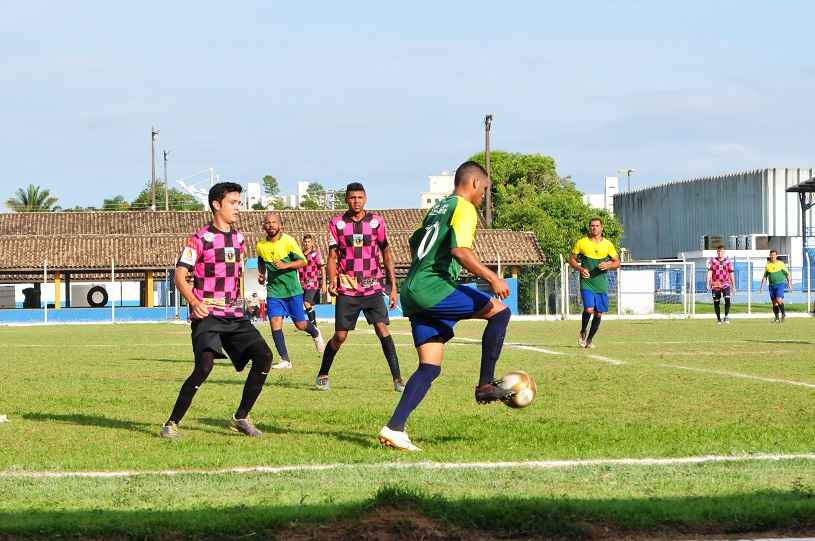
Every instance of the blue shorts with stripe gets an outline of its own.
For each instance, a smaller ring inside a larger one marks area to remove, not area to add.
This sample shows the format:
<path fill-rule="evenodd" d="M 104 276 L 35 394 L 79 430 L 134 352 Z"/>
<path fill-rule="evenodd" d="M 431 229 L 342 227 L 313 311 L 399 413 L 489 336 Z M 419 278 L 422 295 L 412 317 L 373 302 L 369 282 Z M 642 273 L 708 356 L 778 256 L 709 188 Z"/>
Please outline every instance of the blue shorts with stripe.
<path fill-rule="evenodd" d="M 783 299 L 785 291 L 785 285 L 784 283 L 776 285 L 769 285 L 769 292 L 771 300 L 778 299 Z"/>
<path fill-rule="evenodd" d="M 305 313 L 303 295 L 301 294 L 286 298 L 279 298 L 267 297 L 267 317 L 290 317 L 295 322 L 306 321 L 307 317 Z"/>
<path fill-rule="evenodd" d="M 414 343 L 416 348 L 433 339 L 440 338 L 445 343 L 454 337 L 454 326 L 458 321 L 471 318 L 491 302 L 491 296 L 473 287 L 463 286 L 457 286 L 455 290 L 437 304 L 409 317 Z"/>
<path fill-rule="evenodd" d="M 597 293 L 587 289 L 581 289 L 581 296 L 584 309 L 591 308 L 596 312 L 603 313 L 608 313 L 608 293 Z"/>

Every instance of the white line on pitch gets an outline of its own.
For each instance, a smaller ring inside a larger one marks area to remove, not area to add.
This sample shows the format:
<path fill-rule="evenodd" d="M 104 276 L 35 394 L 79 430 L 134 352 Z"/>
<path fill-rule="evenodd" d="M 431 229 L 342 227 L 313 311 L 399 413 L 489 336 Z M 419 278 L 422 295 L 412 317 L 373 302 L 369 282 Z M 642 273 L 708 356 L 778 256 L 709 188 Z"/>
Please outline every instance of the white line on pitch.
<path fill-rule="evenodd" d="M 556 460 L 536 461 L 451 463 L 435 462 L 359 464 L 312 464 L 296 465 L 235 467 L 210 470 L 196 469 L 191 470 L 115 471 L 0 471 L 0 478 L 117 478 L 143 476 L 218 475 L 237 474 L 282 474 L 294 472 L 313 472 L 337 470 L 464 470 L 527 469 L 556 469 L 599 466 L 670 466 L 690 464 L 747 462 L 757 461 L 768 462 L 795 460 L 815 461 L 815 453 L 803 454 L 712 455 L 669 458 L 640 458 Z"/>
<path fill-rule="evenodd" d="M 815 384 L 782 379 L 762 377 L 735 372 L 720 370 L 715 370 L 668 364 L 659 364 L 660 367 L 679 369 L 703 373 L 707 373 L 731 377 L 774 383 L 779 383 L 789 385 L 811 388 L 815 388 Z"/>
<path fill-rule="evenodd" d="M 617 366 L 627 364 L 623 361 L 609 358 L 604 356 L 598 355 L 587 355 L 591 358 L 599 361 L 608 363 L 608 364 Z"/>
<path fill-rule="evenodd" d="M 558 351 L 550 350 L 534 346 L 530 346 L 525 344 L 519 343 L 506 342 L 504 345 L 515 349 L 519 349 L 533 351 L 553 355 L 562 355 L 563 353 Z M 453 339 L 456 340 L 474 343 L 481 343 L 481 340 L 472 338 L 464 337 L 458 337 L 458 336 Z"/>

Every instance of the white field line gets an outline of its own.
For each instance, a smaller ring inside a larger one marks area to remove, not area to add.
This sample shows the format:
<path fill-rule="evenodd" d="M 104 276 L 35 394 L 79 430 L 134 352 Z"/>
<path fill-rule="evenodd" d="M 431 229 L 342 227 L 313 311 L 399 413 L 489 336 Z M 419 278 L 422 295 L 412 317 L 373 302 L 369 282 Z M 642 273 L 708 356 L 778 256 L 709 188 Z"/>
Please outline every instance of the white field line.
<path fill-rule="evenodd" d="M 792 460 L 815 461 L 815 453 L 807 454 L 756 454 L 734 455 L 713 455 L 667 458 L 576 459 L 572 460 L 523 461 L 513 462 L 469 462 L 456 463 L 434 462 L 358 464 L 314 464 L 271 466 L 255 466 L 214 469 L 166 470 L 139 471 L 135 470 L 111 471 L 20 471 L 12 470 L 0 471 L 0 478 L 18 479 L 23 478 L 122 478 L 144 476 L 221 475 L 238 474 L 282 474 L 296 472 L 313 472 L 343 470 L 465 470 L 527 469 L 543 470 L 601 466 L 669 466 L 692 464 L 752 462 L 772 462 Z"/>
<path fill-rule="evenodd" d="M 591 358 L 599 361 L 608 363 L 608 364 L 617 366 L 627 364 L 623 361 L 609 358 L 604 356 L 598 355 L 587 355 Z"/>
<path fill-rule="evenodd" d="M 815 389 L 815 384 L 783 379 L 772 378 L 750 375 L 731 371 L 707 369 L 668 364 L 659 364 L 660 367 L 678 369 L 703 373 L 706 373 L 743 379 L 753 380 L 774 383 L 805 387 Z"/>
<path fill-rule="evenodd" d="M 551 355 L 562 355 L 562 352 L 547 349 L 534 346 L 530 346 L 525 344 L 519 343 L 506 342 L 504 345 L 516 349 L 528 350 Z M 465 337 L 457 337 L 453 340 L 474 343 L 481 343 L 481 339 L 477 339 Z"/>

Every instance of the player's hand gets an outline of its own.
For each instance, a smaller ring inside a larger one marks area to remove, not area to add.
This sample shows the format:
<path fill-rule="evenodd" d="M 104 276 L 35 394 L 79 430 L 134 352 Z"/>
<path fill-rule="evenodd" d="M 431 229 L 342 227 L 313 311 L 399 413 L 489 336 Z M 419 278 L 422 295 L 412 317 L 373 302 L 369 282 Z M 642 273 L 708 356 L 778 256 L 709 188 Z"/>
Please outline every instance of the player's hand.
<path fill-rule="evenodd" d="M 394 309 L 396 307 L 398 299 L 398 292 L 396 288 L 397 287 L 393 287 L 390 294 L 389 299 L 390 297 L 389 307 L 390 309 Z"/>
<path fill-rule="evenodd" d="M 262 274 L 258 274 L 257 280 L 260 286 L 265 284 L 265 274 L 261 275 Z"/>
<path fill-rule="evenodd" d="M 603 271 L 607 270 L 610 266 L 611 265 L 610 262 L 604 261 L 598 265 L 598 268 L 602 271 Z"/>
<path fill-rule="evenodd" d="M 582 267 L 581 267 L 579 272 L 582 278 L 587 279 L 590 277 L 590 272 L 586 269 Z"/>
<path fill-rule="evenodd" d="M 199 319 L 203 319 L 209 315 L 209 311 L 207 306 L 204 302 L 200 301 L 194 304 L 190 305 L 190 314 L 191 318 Z"/>
<path fill-rule="evenodd" d="M 337 295 L 337 289 L 335 285 L 332 285 L 328 286 L 328 293 L 332 296 L 336 297 Z"/>
<path fill-rule="evenodd" d="M 503 300 L 509 296 L 509 289 L 507 284 L 505 280 L 496 277 L 496 280 L 489 282 L 492 290 L 496 296 Z"/>
<path fill-rule="evenodd" d="M 328 289 L 324 284 L 321 289 L 321 293 L 323 297 L 327 295 L 328 293 Z"/>

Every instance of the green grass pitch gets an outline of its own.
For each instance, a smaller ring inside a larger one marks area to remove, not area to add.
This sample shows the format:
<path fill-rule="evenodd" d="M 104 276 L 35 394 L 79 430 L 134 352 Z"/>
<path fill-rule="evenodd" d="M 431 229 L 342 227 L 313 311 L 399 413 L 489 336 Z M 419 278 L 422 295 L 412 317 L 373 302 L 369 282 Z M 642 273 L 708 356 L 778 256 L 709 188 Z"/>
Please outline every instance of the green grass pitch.
<path fill-rule="evenodd" d="M 766 318 L 716 326 L 711 320 L 609 321 L 602 325 L 593 351 L 576 348 L 577 322 L 513 322 L 496 373 L 523 368 L 537 380 L 539 396 L 531 407 L 516 411 L 499 404 L 478 407 L 472 398 L 479 366 L 482 322 L 464 322 L 456 329 L 460 338 L 448 346 L 442 374 L 408 424 L 408 431 L 423 453 L 405 454 L 380 447 L 375 437 L 397 402 L 377 338 L 362 321 L 335 360 L 329 393 L 312 388 L 320 359 L 307 336 L 287 327 L 286 336 L 296 369 L 272 372 L 251 416 L 265 435 L 261 440 L 242 437 L 225 428 L 240 398 L 244 377 L 220 360 L 181 425 L 181 441 L 164 441 L 157 436 L 192 365 L 189 328 L 171 324 L 1 328 L 0 409 L 11 421 L 0 425 L 0 535 L 66 536 L 235 535 L 353 516 L 380 503 L 409 506 L 447 523 L 508 535 L 585 536 L 587 524 L 611 524 L 624 529 L 653 531 L 666 527 L 689 531 L 815 530 L 815 461 L 811 458 L 692 464 L 601 464 L 546 468 L 524 466 L 436 469 L 409 466 L 421 463 L 483 463 L 589 459 L 671 458 L 708 455 L 807 454 L 815 452 L 815 352 L 811 319 L 792 319 L 774 326 Z M 417 363 L 406 321 L 392 325 L 405 379 Z M 295 469 L 280 473 L 212 473 L 233 466 L 341 465 L 331 469 Z M 25 477 L 30 472 L 121 472 L 149 472 L 135 477 Z M 153 473 L 170 470 L 200 470 L 195 474 L 169 475 Z M 260 328 L 271 345 L 269 327 Z"/>

